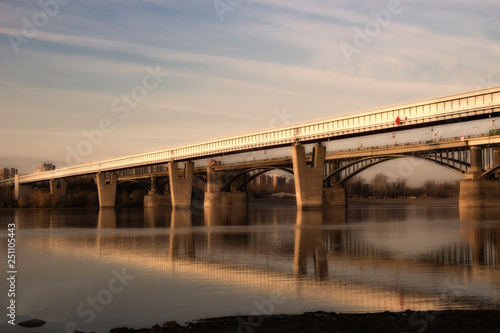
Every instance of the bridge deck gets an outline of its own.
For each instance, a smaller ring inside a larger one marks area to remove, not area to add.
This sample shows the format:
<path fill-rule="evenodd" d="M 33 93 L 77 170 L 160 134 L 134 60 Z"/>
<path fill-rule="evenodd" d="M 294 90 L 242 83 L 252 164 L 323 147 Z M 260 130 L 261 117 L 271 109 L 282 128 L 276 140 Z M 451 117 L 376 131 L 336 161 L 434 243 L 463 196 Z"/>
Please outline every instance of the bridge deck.
<path fill-rule="evenodd" d="M 228 154 L 286 146 L 291 144 L 296 140 L 305 143 L 339 139 L 352 136 L 363 135 L 443 124 L 448 122 L 472 120 L 500 115 L 500 87 L 489 89 L 419 102 L 350 115 L 331 118 L 303 124 L 267 130 L 163 150 L 104 161 L 75 166 L 42 173 L 19 176 L 20 183 L 30 183 L 40 181 L 123 169 L 149 165 L 155 165 L 167 163 L 173 161 L 183 161 L 201 159 L 224 154 Z"/>

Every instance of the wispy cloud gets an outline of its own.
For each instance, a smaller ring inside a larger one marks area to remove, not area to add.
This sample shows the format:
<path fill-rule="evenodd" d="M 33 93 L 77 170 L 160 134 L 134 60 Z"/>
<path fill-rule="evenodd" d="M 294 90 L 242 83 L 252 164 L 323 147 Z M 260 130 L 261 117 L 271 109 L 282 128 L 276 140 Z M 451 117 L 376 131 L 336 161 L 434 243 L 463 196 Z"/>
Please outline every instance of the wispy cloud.
<path fill-rule="evenodd" d="M 145 106 L 150 107 L 156 109 L 163 109 L 171 111 L 180 112 L 178 111 L 189 113 L 199 114 L 203 114 L 215 116 L 221 116 L 227 118 L 241 119 L 243 120 L 247 119 L 262 120 L 262 118 L 249 115 L 245 114 L 229 113 L 224 113 L 219 111 L 197 108 L 181 106 L 169 105 L 165 104 L 161 105 L 155 105 L 146 103 Z"/>
<path fill-rule="evenodd" d="M 496 16 L 500 8 L 498 1 L 401 1 L 404 10 L 364 49 L 348 64 L 339 47 L 339 43 L 352 43 L 356 28 L 363 30 L 367 22 L 373 18 L 371 12 L 386 9 L 388 1 L 371 2 L 250 0 L 244 1 L 221 23 L 210 1 L 172 1 L 154 0 L 142 1 L 86 2 L 75 0 L 67 5 L 16 54 L 12 52 L 7 35 L 22 34 L 22 17 L 31 18 L 40 8 L 36 2 L 1 2 L 0 49 L 2 56 L 0 83 L 0 140 L 5 141 L 10 136 L 32 138 L 35 132 L 40 138 L 38 144 L 52 145 L 56 137 L 75 140 L 83 129 L 91 129 L 104 117 L 114 117 L 109 106 L 114 99 L 129 92 L 143 77 L 145 67 L 158 65 L 172 73 L 160 87 L 148 96 L 148 100 L 134 111 L 128 122 L 117 122 L 117 128 L 109 137 L 109 143 L 95 150 L 95 157 L 104 156 L 117 139 L 122 141 L 121 149 L 137 152 L 154 142 L 161 146 L 190 142 L 265 128 L 269 123 L 273 108 L 286 106 L 298 122 L 338 115 L 473 89 L 479 84 L 478 77 L 499 77 L 497 61 L 500 57 L 500 24 Z M 2 150 L 1 154 L 12 155 L 17 151 L 33 152 L 27 140 L 19 140 Z M 64 147 L 47 158 L 60 159 L 65 152 Z M 188 135 L 178 129 L 184 127 L 193 129 Z M 208 126 L 187 125 L 198 120 Z M 134 127 L 135 134 L 127 134 Z"/>

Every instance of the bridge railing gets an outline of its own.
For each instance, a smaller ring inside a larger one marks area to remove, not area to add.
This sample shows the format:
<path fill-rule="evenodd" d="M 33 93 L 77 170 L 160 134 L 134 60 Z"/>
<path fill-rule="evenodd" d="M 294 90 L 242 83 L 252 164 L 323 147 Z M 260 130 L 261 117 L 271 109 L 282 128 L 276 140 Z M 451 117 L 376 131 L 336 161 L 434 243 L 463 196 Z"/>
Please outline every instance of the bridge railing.
<path fill-rule="evenodd" d="M 15 178 L 8 178 L 10 179 L 6 179 L 0 180 L 0 186 L 11 186 L 15 184 Z"/>
<path fill-rule="evenodd" d="M 349 152 L 366 150 L 379 149 L 384 149 L 396 147 L 401 147 L 419 145 L 427 144 L 432 143 L 446 142 L 455 141 L 465 141 L 469 139 L 475 138 L 486 137 L 491 135 L 489 134 L 476 134 L 472 135 L 469 135 L 461 137 L 455 137 L 441 138 L 433 140 L 427 140 L 408 142 L 398 144 L 394 144 L 371 146 L 366 146 L 355 148 L 340 149 L 333 151 L 328 151 L 327 154 Z"/>
<path fill-rule="evenodd" d="M 355 114 L 316 121 L 298 125 L 266 130 L 169 149 L 70 167 L 42 173 L 28 175 L 20 177 L 20 182 L 25 183 L 58 178 L 123 169 L 144 165 L 161 164 L 176 160 L 198 159 L 219 154 L 248 150 L 269 148 L 292 143 L 296 140 L 307 142 L 323 139 L 341 137 L 350 134 L 374 131 L 382 129 L 398 127 L 402 125 L 416 125 L 458 118 L 489 114 L 493 112 L 500 112 L 500 87 L 447 97 Z"/>

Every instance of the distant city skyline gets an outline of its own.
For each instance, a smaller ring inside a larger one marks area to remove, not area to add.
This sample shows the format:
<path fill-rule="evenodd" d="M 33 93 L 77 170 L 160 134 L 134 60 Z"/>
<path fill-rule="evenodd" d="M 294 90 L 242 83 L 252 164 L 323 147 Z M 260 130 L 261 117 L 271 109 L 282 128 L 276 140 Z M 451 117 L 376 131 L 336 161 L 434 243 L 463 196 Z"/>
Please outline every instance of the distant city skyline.
<path fill-rule="evenodd" d="M 32 173 L 43 163 L 52 162 L 57 168 L 156 150 L 263 129 L 303 122 L 500 85 L 500 72 L 497 64 L 500 57 L 500 24 L 496 16 L 500 9 L 497 1 L 441 1 L 374 1 L 370 2 L 310 1 L 188 1 L 94 2 L 51 0 L 39 2 L 1 0 L 0 5 L 0 51 L 2 55 L 0 83 L 0 167 L 18 168 L 19 173 Z M 90 142 L 82 156 L 72 154 L 83 141 Z"/>

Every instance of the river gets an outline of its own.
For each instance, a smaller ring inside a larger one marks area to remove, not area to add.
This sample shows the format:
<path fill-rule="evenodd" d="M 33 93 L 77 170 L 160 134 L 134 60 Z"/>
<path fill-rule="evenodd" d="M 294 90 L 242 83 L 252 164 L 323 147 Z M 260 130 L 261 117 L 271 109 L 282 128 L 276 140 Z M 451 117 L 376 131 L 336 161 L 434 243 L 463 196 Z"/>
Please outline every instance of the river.
<path fill-rule="evenodd" d="M 350 202 L 347 209 L 333 209 L 298 211 L 291 201 L 254 201 L 246 208 L 204 210 L 197 205 L 190 210 L 173 210 L 167 207 L 106 209 L 0 209 L 2 254 L 7 272 L 7 227 L 10 222 L 16 224 L 16 322 L 37 317 L 48 322 L 36 332 L 70 332 L 77 328 L 84 331 L 108 332 L 111 328 L 125 326 L 139 328 L 174 320 L 180 323 L 208 317 L 288 313 L 302 313 L 307 311 L 364 312 L 458 309 L 497 309 L 500 297 L 500 209 L 459 209 L 457 203 L 449 201 L 401 203 L 378 201 Z M 8 280 L 1 282 L 0 306 L 8 307 Z M 2 316 L 0 327 L 1 332 L 19 332 L 6 322 L 9 318 Z"/>

